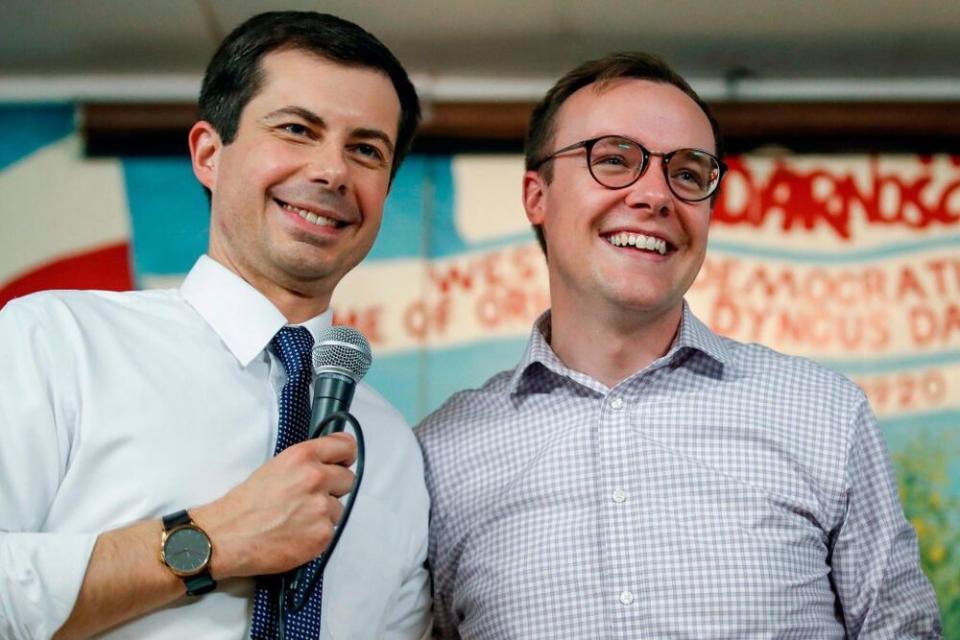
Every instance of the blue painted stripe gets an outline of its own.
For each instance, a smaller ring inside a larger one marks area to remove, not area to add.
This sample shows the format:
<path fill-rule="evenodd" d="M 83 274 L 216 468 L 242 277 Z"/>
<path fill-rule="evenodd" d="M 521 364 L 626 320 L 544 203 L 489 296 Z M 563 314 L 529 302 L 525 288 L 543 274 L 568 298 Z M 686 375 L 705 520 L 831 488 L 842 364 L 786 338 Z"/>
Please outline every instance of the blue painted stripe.
<path fill-rule="evenodd" d="M 47 103 L 0 105 L 0 171 L 30 155 L 40 149 L 64 138 L 74 132 L 74 108 L 73 104 Z"/>
<path fill-rule="evenodd" d="M 530 231 L 503 236 L 493 239 L 472 243 L 469 248 L 470 251 L 489 251 L 529 243 L 536 241 L 536 237 L 531 227 Z"/>
<path fill-rule="evenodd" d="M 960 362 L 960 350 L 935 353 L 887 357 L 871 359 L 867 358 L 862 358 L 854 360 L 838 359 L 816 359 L 819 363 L 831 369 L 845 374 L 860 375 L 878 374 L 896 372 L 903 370 L 955 364 Z"/>
<path fill-rule="evenodd" d="M 911 431 L 928 430 L 933 433 L 942 431 L 957 432 L 958 441 L 960 445 L 960 410 L 945 410 L 923 413 L 914 413 L 907 415 L 882 419 L 880 422 L 885 432 L 896 433 L 900 435 Z"/>
<path fill-rule="evenodd" d="M 710 240 L 710 249 L 739 256 L 756 258 L 782 260 L 810 264 L 843 264 L 864 262 L 912 253 L 929 251 L 942 248 L 960 248 L 960 234 L 955 237 L 944 237 L 859 251 L 844 248 L 842 252 L 823 252 L 768 248 L 740 243 Z M 450 242 L 434 246 L 432 257 L 441 257 L 458 254 L 463 251 L 488 251 L 535 241 L 535 236 L 532 230 L 497 237 L 493 239 L 470 243 L 459 240 L 458 243 Z"/>
<path fill-rule="evenodd" d="M 488 340 L 455 347 L 435 348 L 428 351 L 421 349 L 379 357 L 375 355 L 373 365 L 365 380 L 391 402 L 414 425 L 445 402 L 447 398 L 459 390 L 479 387 L 491 376 L 500 371 L 514 367 L 522 355 L 527 338 Z"/>
<path fill-rule="evenodd" d="M 410 257 L 419 257 L 423 253 L 425 221 L 429 209 L 425 199 L 427 177 L 434 159 L 424 156 L 415 156 L 406 159 L 395 177 L 385 204 L 381 228 L 369 255 L 370 260 Z"/>
<path fill-rule="evenodd" d="M 783 248 L 764 247 L 743 243 L 711 240 L 709 246 L 711 251 L 719 251 L 745 257 L 779 260 L 808 264 L 847 264 L 896 257 L 907 254 L 945 248 L 960 248 L 960 234 L 957 235 L 893 244 L 875 248 L 860 250 L 845 247 L 841 250 L 825 252 L 821 251 L 794 250 Z"/>
<path fill-rule="evenodd" d="M 133 252 L 135 273 L 138 281 L 144 274 L 183 274 L 189 270 L 199 255 L 206 251 L 209 234 L 209 207 L 201 186 L 195 179 L 189 158 L 123 158 L 122 165 L 131 219 Z"/>

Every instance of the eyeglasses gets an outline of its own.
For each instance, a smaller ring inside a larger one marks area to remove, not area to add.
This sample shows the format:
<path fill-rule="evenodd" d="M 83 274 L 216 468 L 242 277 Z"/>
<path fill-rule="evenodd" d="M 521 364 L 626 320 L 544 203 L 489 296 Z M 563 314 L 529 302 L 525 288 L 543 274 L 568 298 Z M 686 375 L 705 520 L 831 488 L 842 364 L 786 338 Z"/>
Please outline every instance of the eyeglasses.
<path fill-rule="evenodd" d="M 562 148 L 543 158 L 533 166 L 534 171 L 561 154 L 583 147 L 586 151 L 587 164 L 590 174 L 597 183 L 609 189 L 622 189 L 634 184 L 645 172 L 649 166 L 651 156 L 661 157 L 664 176 L 672 193 L 681 200 L 688 202 L 697 202 L 707 199 L 716 192 L 727 166 L 713 155 L 702 150 L 686 148 L 664 153 L 652 152 L 639 143 L 627 137 L 615 135 L 609 135 L 578 142 Z"/>

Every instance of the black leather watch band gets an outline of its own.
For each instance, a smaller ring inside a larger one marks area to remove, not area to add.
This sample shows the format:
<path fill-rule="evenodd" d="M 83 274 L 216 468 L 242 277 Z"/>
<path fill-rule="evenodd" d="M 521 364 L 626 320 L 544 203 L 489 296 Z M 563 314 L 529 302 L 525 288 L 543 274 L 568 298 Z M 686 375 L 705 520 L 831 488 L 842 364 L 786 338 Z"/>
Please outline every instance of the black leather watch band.
<path fill-rule="evenodd" d="M 217 585 L 216 581 L 212 578 L 208 566 L 195 575 L 187 576 L 180 576 L 186 587 L 186 592 L 188 596 L 199 596 L 214 590 Z M 186 510 L 181 510 L 162 517 L 163 526 L 165 531 L 169 532 L 178 527 L 190 525 L 197 529 L 206 536 L 194 523 Z"/>
<path fill-rule="evenodd" d="M 175 527 L 188 524 L 191 522 L 191 518 L 186 510 L 180 510 L 180 511 L 169 514 L 162 518 L 164 529 L 168 532 Z"/>
<path fill-rule="evenodd" d="M 216 581 L 211 576 L 209 570 L 206 570 L 201 573 L 184 579 L 186 586 L 188 596 L 198 596 L 213 591 L 217 585 Z"/>

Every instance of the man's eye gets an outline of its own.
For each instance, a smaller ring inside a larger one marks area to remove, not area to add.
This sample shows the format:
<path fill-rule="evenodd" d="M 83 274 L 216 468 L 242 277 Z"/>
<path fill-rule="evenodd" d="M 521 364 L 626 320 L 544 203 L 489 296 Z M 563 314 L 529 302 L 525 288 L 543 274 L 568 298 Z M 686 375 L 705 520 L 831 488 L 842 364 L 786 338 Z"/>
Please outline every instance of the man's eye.
<path fill-rule="evenodd" d="M 681 169 L 673 174 L 673 178 L 679 180 L 702 186 L 704 182 L 702 176 L 698 173 L 688 169 Z"/>
<path fill-rule="evenodd" d="M 282 130 L 295 136 L 304 136 L 308 135 L 309 129 L 305 126 L 301 124 L 297 123 L 287 123 L 281 126 Z"/>
<path fill-rule="evenodd" d="M 592 160 L 594 166 L 604 166 L 610 168 L 633 168 L 630 160 L 624 156 L 618 155 L 604 155 L 594 157 Z"/>
<path fill-rule="evenodd" d="M 380 149 L 373 145 L 361 143 L 354 146 L 354 150 L 360 155 L 381 162 L 385 160 L 384 154 Z"/>

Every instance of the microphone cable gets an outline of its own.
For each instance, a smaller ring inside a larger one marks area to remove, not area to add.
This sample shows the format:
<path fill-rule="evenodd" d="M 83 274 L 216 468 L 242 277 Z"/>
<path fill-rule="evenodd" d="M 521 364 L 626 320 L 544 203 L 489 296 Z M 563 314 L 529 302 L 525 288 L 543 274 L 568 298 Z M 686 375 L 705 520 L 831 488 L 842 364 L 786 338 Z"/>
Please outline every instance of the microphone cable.
<path fill-rule="evenodd" d="M 362 429 L 358 420 L 349 411 L 339 411 L 327 415 L 317 426 L 316 438 L 343 431 L 346 422 L 352 426 L 357 444 L 357 457 L 354 483 L 347 497 L 341 517 L 336 526 L 332 537 L 325 551 L 320 555 L 318 569 L 302 593 L 302 597 L 298 598 L 299 586 L 303 576 L 303 566 L 282 576 L 278 599 L 278 632 L 280 640 L 285 640 L 285 616 L 287 611 L 300 611 L 314 593 L 318 580 L 322 577 L 329 559 L 337 545 L 351 513 L 363 477 L 365 456 L 365 447 Z M 293 580 L 288 583 L 288 576 L 293 573 Z"/>

